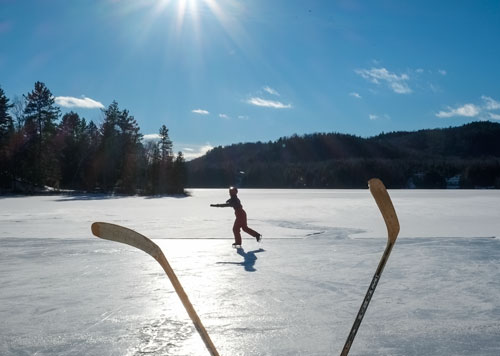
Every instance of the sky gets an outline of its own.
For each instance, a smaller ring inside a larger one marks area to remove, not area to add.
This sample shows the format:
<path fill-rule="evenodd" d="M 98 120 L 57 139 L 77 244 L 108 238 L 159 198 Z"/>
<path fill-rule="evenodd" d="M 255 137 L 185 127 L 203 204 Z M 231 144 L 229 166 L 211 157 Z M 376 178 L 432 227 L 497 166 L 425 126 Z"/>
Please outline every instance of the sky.
<path fill-rule="evenodd" d="M 154 137 L 162 125 L 167 125 L 176 152 L 181 150 L 187 159 L 199 156 L 211 148 L 241 142 L 274 141 L 281 137 L 319 132 L 338 132 L 368 137 L 384 132 L 455 126 L 478 120 L 500 121 L 500 1 L 443 1 L 277 0 L 0 0 L 0 86 L 10 100 L 33 90 L 35 81 L 45 82 L 63 112 L 74 111 L 98 124 L 104 119 L 101 110 L 115 101 L 134 116 L 146 138 Z"/>

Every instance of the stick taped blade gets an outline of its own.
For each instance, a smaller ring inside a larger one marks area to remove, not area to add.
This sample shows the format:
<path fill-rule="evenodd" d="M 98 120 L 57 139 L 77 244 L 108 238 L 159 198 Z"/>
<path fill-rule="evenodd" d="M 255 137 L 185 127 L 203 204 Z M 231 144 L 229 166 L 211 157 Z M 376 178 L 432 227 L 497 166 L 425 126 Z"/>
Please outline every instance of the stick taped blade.
<path fill-rule="evenodd" d="M 153 242 L 148 238 L 132 230 L 119 225 L 103 222 L 94 222 L 91 227 L 92 233 L 96 236 L 100 238 L 123 243 L 135 247 L 144 251 L 155 258 L 159 257 L 161 253 L 161 249 Z"/>
<path fill-rule="evenodd" d="M 381 212 L 388 230 L 388 238 L 390 242 L 394 243 L 399 233 L 400 229 L 399 221 L 390 197 L 384 185 L 380 179 L 374 178 L 368 181 L 370 191 L 376 202 Z"/>

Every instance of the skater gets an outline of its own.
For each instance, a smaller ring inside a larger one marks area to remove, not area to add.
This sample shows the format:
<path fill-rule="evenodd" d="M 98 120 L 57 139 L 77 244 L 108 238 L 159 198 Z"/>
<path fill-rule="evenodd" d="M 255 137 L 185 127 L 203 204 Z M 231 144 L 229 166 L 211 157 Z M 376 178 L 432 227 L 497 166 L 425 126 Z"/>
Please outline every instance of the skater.
<path fill-rule="evenodd" d="M 223 204 L 210 204 L 211 207 L 233 207 L 234 209 L 236 218 L 233 227 L 233 232 L 235 240 L 235 243 L 233 243 L 233 247 L 241 246 L 242 242 L 240 231 L 241 229 L 252 236 L 256 238 L 257 242 L 260 242 L 262 238 L 262 235 L 247 226 L 247 218 L 246 213 L 243 208 L 240 201 L 237 196 L 238 191 L 236 187 L 230 187 L 229 190 L 230 198 Z"/>

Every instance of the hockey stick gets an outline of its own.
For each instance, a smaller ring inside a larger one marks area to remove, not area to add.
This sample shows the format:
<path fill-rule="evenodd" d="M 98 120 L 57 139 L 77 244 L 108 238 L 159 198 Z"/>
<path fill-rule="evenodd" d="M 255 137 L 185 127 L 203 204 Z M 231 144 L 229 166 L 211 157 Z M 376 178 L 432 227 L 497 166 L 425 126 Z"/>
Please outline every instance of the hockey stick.
<path fill-rule="evenodd" d="M 162 251 L 155 243 L 148 238 L 130 229 L 118 225 L 102 222 L 94 222 L 91 227 L 92 232 L 95 236 L 109 240 L 124 243 L 132 246 L 144 251 L 157 260 L 165 271 L 183 304 L 195 327 L 199 333 L 207 348 L 212 356 L 219 356 L 219 355 L 207 332 L 193 307 L 180 283 Z"/>
<path fill-rule="evenodd" d="M 367 309 L 374 292 L 396 240 L 400 229 L 398 219 L 390 197 L 383 183 L 379 179 L 375 178 L 368 181 L 370 191 L 374 198 L 383 216 L 388 232 L 388 239 L 386 247 L 378 266 L 356 318 L 342 351 L 341 356 L 347 356 L 351 347 L 362 320 Z"/>

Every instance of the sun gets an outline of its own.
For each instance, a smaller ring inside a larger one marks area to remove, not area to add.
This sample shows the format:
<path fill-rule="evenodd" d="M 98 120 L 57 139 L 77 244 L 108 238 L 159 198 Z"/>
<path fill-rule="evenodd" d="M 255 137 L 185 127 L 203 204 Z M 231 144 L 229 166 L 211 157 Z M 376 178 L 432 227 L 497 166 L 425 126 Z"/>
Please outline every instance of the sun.
<path fill-rule="evenodd" d="M 206 9 L 210 10 L 220 22 L 225 22 L 226 17 L 222 9 L 217 0 L 157 0 L 152 3 L 152 15 L 155 17 L 160 17 L 165 14 L 175 12 L 176 26 L 177 32 L 181 32 L 184 26 L 185 20 L 189 14 L 196 28 L 199 28 L 200 18 L 200 14 Z"/>
<path fill-rule="evenodd" d="M 107 0 L 113 3 L 117 15 L 123 19 L 127 19 L 127 30 L 131 44 L 131 52 L 141 51 L 148 42 L 154 37 L 158 44 L 170 57 L 173 52 L 179 53 L 178 46 L 189 48 L 193 51 L 199 52 L 203 51 L 220 38 L 220 33 L 224 33 L 226 38 L 230 39 L 228 49 L 231 45 L 231 53 L 235 53 L 234 48 L 241 53 L 250 53 L 255 47 L 245 29 L 245 22 L 240 20 L 247 15 L 247 8 L 244 2 L 237 0 Z M 196 56 L 197 59 L 204 56 Z M 175 47 L 175 52 L 171 49 Z"/>

